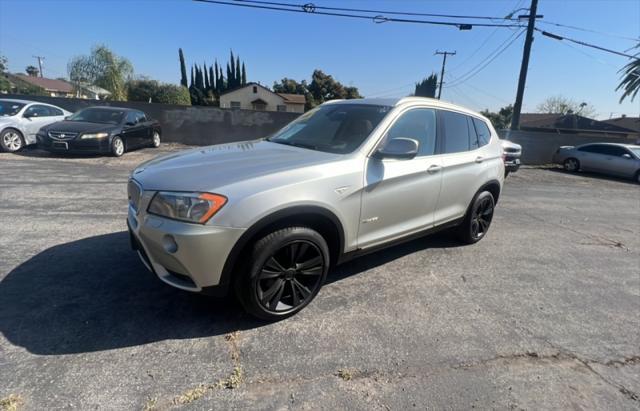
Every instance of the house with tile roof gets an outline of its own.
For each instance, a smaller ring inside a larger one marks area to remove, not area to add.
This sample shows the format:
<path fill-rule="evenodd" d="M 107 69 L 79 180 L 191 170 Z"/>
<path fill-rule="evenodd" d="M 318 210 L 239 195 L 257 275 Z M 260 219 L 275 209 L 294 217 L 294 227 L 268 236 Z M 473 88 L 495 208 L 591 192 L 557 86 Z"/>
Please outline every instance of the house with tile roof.
<path fill-rule="evenodd" d="M 220 95 L 220 107 L 222 108 L 267 111 L 277 111 L 284 112 L 303 113 L 305 108 L 306 100 L 304 95 L 277 93 L 257 83 L 249 83 Z"/>

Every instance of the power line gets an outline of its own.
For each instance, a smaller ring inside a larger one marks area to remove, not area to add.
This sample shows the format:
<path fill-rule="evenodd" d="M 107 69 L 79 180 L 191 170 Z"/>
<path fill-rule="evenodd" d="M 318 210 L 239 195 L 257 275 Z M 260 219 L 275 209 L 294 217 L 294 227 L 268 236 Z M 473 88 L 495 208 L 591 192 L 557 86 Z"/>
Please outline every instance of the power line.
<path fill-rule="evenodd" d="M 457 27 L 461 30 L 471 30 L 474 26 L 481 27 L 502 27 L 506 28 L 513 27 L 524 27 L 519 24 L 470 23 L 452 22 L 443 21 L 427 20 L 388 17 L 381 15 L 374 16 L 370 15 L 353 14 L 317 11 L 316 9 L 305 8 L 304 5 L 293 5 L 290 7 L 300 7 L 298 8 L 288 8 L 264 5 L 241 3 L 218 0 L 192 0 L 198 2 L 248 8 L 265 9 L 270 10 L 309 14 L 359 19 L 370 20 L 376 23 L 396 22 L 401 23 L 411 23 L 426 24 Z"/>
<path fill-rule="evenodd" d="M 545 20 L 541 20 L 538 22 L 548 25 L 553 25 L 553 26 L 566 28 L 579 31 L 594 33 L 599 34 L 606 36 L 623 39 L 633 41 L 640 41 L 640 38 L 629 37 L 627 36 L 611 33 L 596 30 L 570 25 L 552 22 Z"/>
<path fill-rule="evenodd" d="M 566 40 L 583 46 L 592 48 L 633 59 L 640 59 L 640 57 L 631 55 L 621 52 L 603 47 L 599 46 L 589 43 L 562 36 L 539 29 L 535 27 L 535 30 L 541 32 L 545 36 L 553 39 L 563 41 L 561 40 Z"/>
<path fill-rule="evenodd" d="M 505 17 L 479 16 L 459 15 L 441 14 L 431 13 L 411 12 L 382 10 L 360 9 L 336 7 L 318 6 L 313 3 L 299 4 L 266 1 L 254 0 L 233 0 L 238 2 L 287 7 L 301 7 L 307 12 L 312 13 L 316 10 L 327 10 L 353 12 L 374 13 L 389 15 L 421 16 L 424 17 L 439 17 L 450 18 L 469 19 L 492 20 L 500 20 L 519 21 L 518 19 Z"/>
<path fill-rule="evenodd" d="M 486 58 L 473 68 L 462 75 L 458 77 L 454 84 L 449 85 L 446 87 L 453 87 L 463 83 L 469 80 L 474 77 L 491 63 L 499 56 L 504 52 L 526 31 L 524 30 L 520 30 L 522 31 L 516 32 L 509 37 L 493 52 L 489 54 Z"/>

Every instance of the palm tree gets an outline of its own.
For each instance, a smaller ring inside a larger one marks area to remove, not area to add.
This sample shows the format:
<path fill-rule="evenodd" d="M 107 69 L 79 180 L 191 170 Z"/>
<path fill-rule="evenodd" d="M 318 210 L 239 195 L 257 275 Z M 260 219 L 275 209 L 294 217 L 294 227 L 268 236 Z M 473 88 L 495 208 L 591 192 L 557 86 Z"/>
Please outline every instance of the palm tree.
<path fill-rule="evenodd" d="M 640 90 L 640 53 L 637 53 L 631 61 L 620 70 L 623 74 L 623 77 L 620 83 L 616 89 L 616 91 L 622 89 L 623 93 L 620 99 L 621 103 L 626 97 L 630 97 L 632 102 Z M 636 48 L 640 48 L 640 43 L 635 47 Z"/>

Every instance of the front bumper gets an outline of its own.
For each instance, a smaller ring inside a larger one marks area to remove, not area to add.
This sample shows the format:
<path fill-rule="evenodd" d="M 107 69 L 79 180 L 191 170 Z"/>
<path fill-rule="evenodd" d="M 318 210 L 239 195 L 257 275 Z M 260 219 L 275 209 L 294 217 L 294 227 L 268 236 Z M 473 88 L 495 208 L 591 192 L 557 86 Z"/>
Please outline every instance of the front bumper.
<path fill-rule="evenodd" d="M 514 172 L 518 170 L 520 166 L 521 163 L 519 158 L 512 158 L 506 157 L 504 162 L 505 166 L 505 169 L 510 172 Z"/>
<path fill-rule="evenodd" d="M 37 134 L 37 147 L 52 152 L 89 153 L 110 153 L 110 139 L 108 138 L 82 140 L 79 137 L 71 140 L 55 140 L 48 136 Z"/>
<path fill-rule="evenodd" d="M 142 193 L 138 212 L 130 204 L 127 220 L 132 248 L 137 251 L 144 264 L 164 282 L 180 289 L 195 292 L 207 292 L 213 294 L 223 294 L 227 284 L 220 284 L 225 263 L 231 250 L 245 230 L 234 228 L 186 223 L 148 214 L 146 210 L 154 193 L 146 191 Z"/>

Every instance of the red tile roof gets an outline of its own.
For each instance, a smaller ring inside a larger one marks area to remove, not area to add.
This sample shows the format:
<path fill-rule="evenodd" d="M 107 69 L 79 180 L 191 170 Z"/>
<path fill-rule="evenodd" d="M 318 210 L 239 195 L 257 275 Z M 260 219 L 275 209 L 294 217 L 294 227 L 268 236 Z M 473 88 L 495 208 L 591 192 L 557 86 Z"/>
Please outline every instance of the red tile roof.
<path fill-rule="evenodd" d="M 304 95 L 295 94 L 281 93 L 276 93 L 284 99 L 286 103 L 297 104 L 306 104 L 306 99 Z"/>
<path fill-rule="evenodd" d="M 65 81 L 55 79 L 51 79 L 39 77 L 35 77 L 22 74 L 18 74 L 17 77 L 21 80 L 36 86 L 44 89 L 48 91 L 60 92 L 65 93 L 73 93 L 73 86 L 69 83 Z"/>

